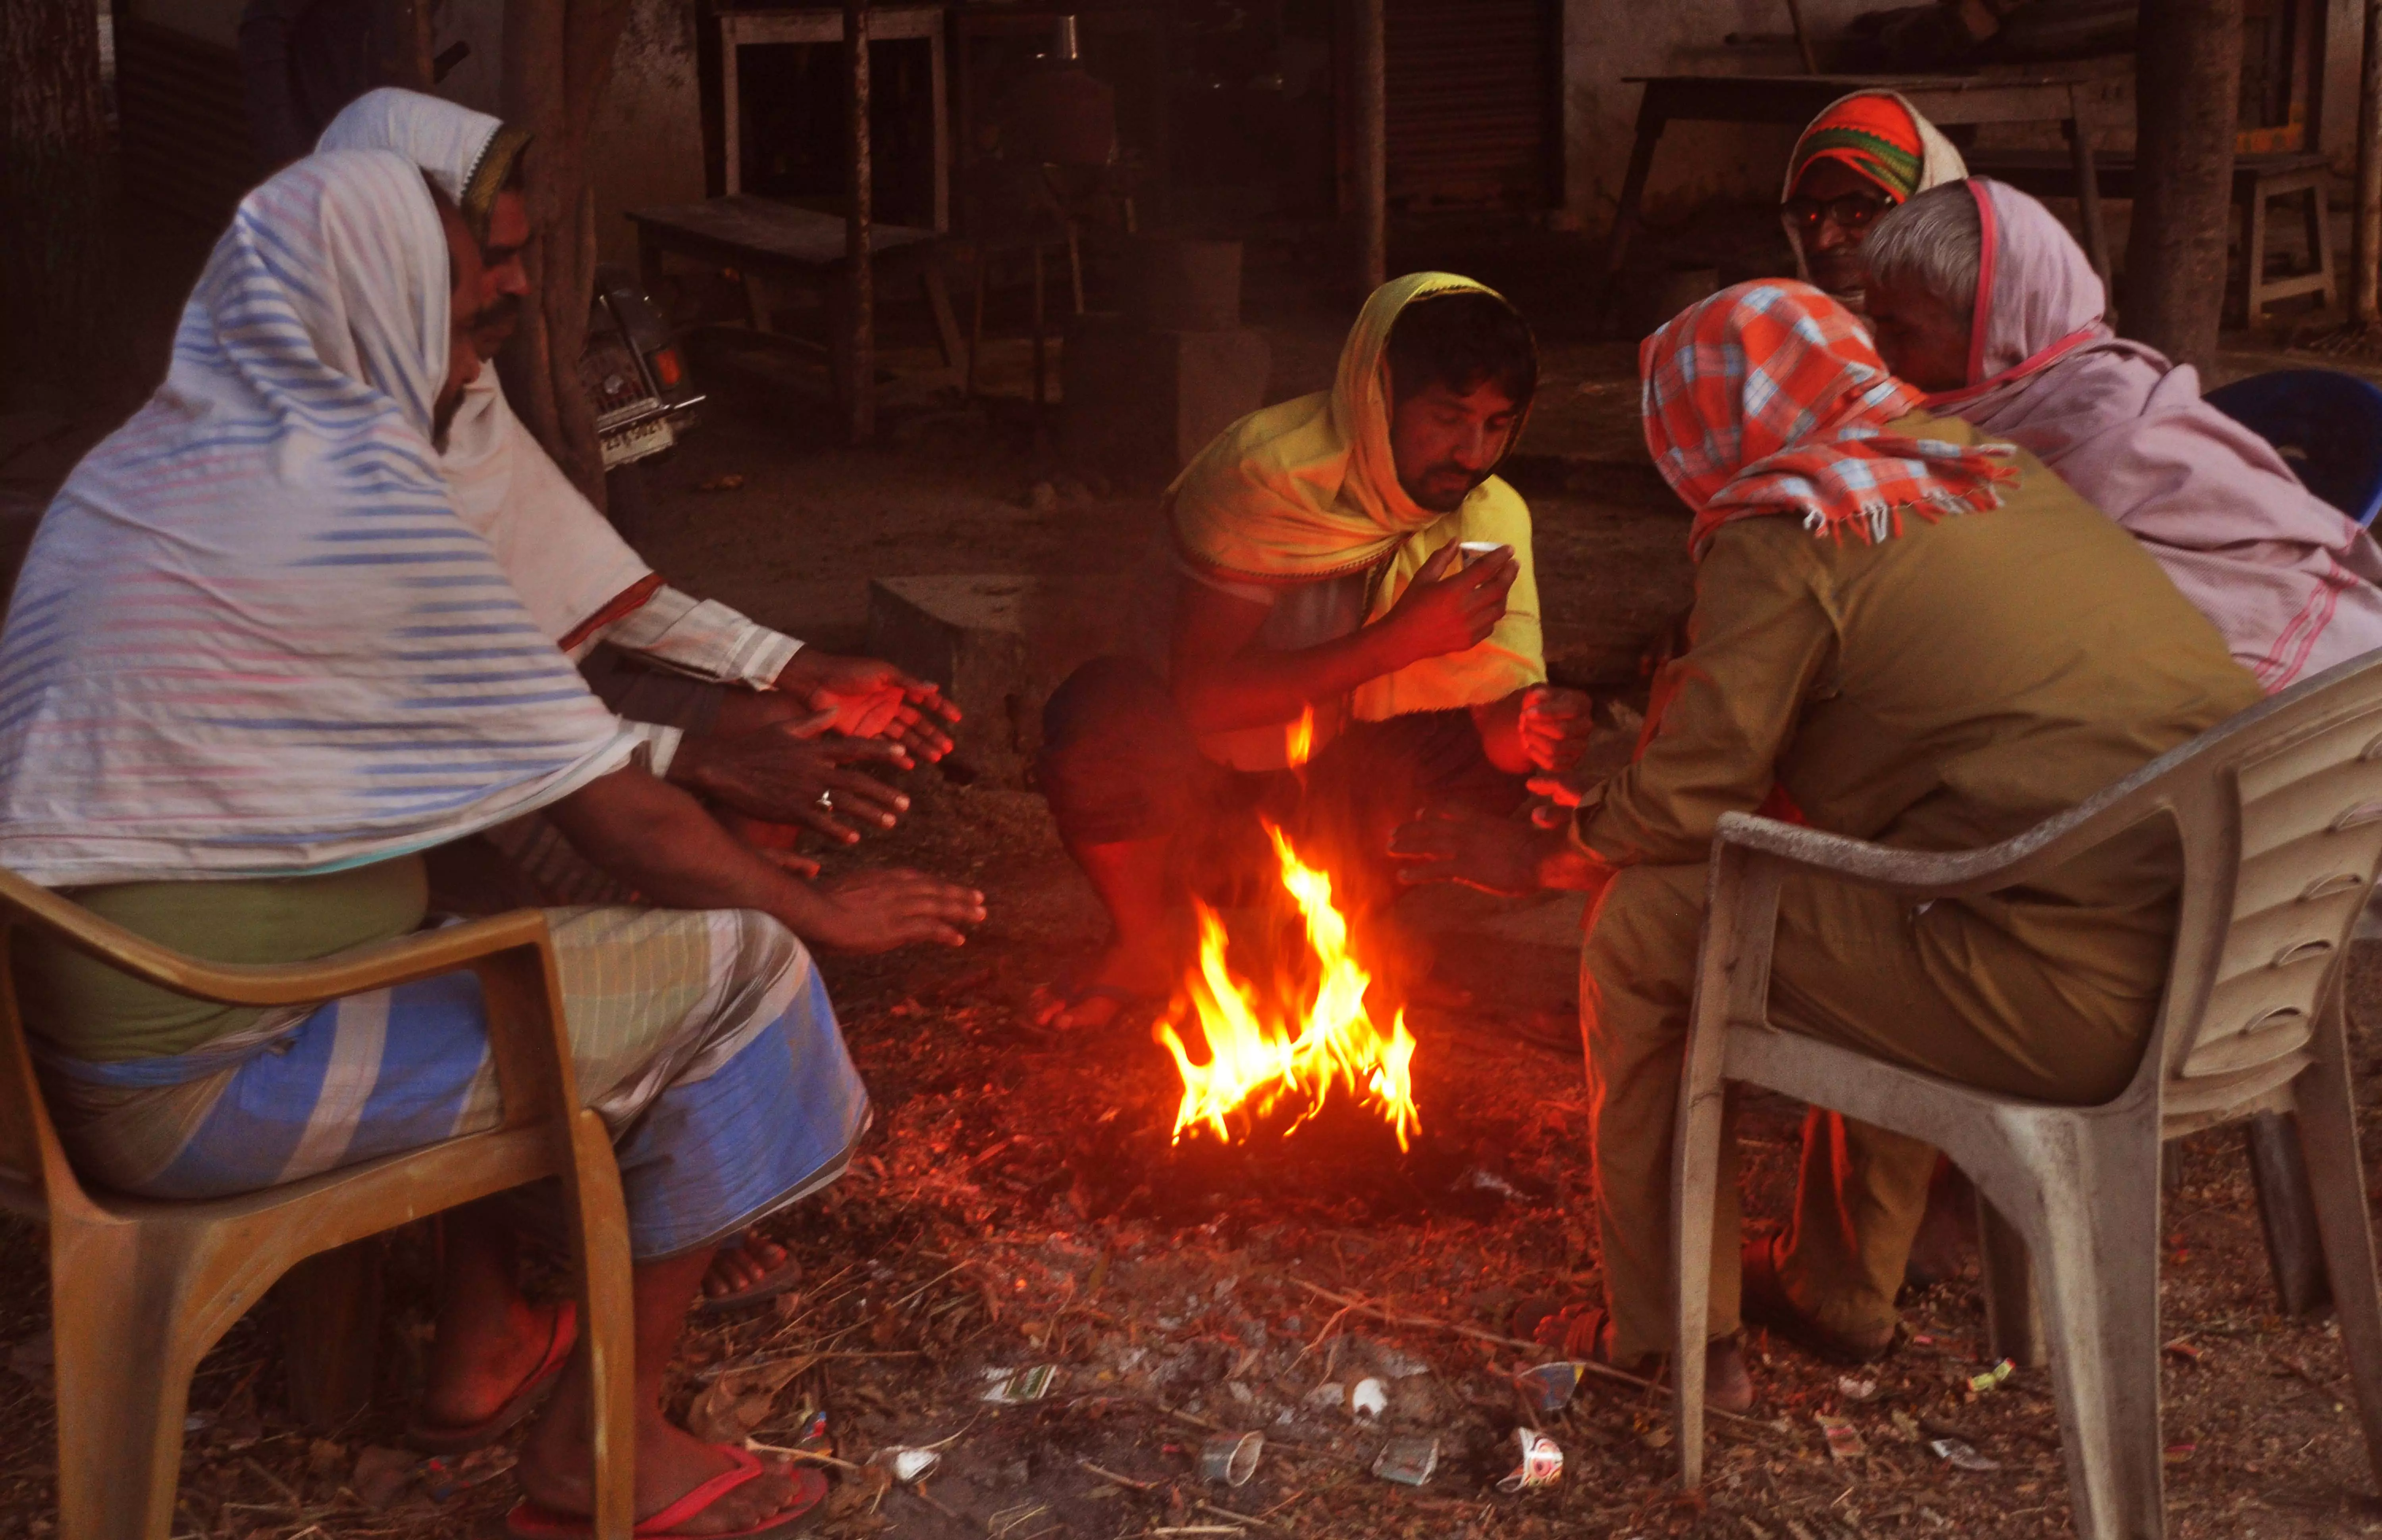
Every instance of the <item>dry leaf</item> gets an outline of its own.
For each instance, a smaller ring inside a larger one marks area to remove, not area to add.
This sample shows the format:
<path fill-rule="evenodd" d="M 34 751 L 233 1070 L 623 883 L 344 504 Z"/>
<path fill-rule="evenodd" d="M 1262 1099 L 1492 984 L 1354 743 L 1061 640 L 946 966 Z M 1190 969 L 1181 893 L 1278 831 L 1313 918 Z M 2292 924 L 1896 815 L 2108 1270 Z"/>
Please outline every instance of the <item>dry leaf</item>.
<path fill-rule="evenodd" d="M 786 1384 L 817 1360 L 808 1355 L 721 1375 L 697 1397 L 687 1416 L 687 1426 L 696 1436 L 709 1442 L 738 1443 L 770 1417 L 777 1396 Z"/>
<path fill-rule="evenodd" d="M 421 1462 L 419 1457 L 410 1451 L 370 1446 L 360 1452 L 349 1485 L 358 1497 L 375 1509 L 389 1508 L 403 1496 Z"/>
<path fill-rule="evenodd" d="M 870 1466 L 853 1473 L 850 1479 L 837 1485 L 829 1493 L 825 1505 L 829 1519 L 840 1519 L 860 1512 L 874 1512 L 892 1485 L 892 1473 L 883 1467 Z"/>

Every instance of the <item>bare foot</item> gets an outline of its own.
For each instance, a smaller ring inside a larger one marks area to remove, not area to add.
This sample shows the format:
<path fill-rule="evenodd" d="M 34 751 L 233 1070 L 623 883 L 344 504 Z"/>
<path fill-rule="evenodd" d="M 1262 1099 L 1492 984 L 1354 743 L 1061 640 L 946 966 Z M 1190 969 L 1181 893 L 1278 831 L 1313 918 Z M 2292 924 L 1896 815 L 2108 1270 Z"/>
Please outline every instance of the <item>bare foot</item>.
<path fill-rule="evenodd" d="M 424 1425 L 434 1428 L 466 1428 L 495 1416 L 546 1360 L 562 1306 L 559 1304 L 534 1304 L 516 1299 L 506 1311 L 500 1329 L 442 1332 L 433 1346 L 419 1417 Z"/>
<path fill-rule="evenodd" d="M 1096 1030 L 1108 1026 L 1131 1007 L 1164 997 L 1173 983 L 1163 968 L 1140 951 L 1128 951 L 1112 944 L 1095 963 L 1065 985 L 1045 985 L 1036 989 L 1030 1007 L 1036 1027 L 1054 1031 Z"/>
<path fill-rule="evenodd" d="M 639 1416 L 634 1468 L 635 1512 L 640 1522 L 657 1514 L 704 1483 L 734 1467 L 725 1448 L 708 1444 L 651 1412 Z M 542 1508 L 559 1514 L 588 1514 L 594 1508 L 584 1430 L 574 1438 L 557 1417 L 543 1418 L 523 1444 L 514 1473 L 524 1497 Z M 792 1473 L 768 1467 L 762 1474 L 731 1490 L 669 1532 L 690 1536 L 735 1533 L 758 1527 L 793 1503 L 797 1490 Z"/>
<path fill-rule="evenodd" d="M 788 1263 L 790 1253 L 781 1246 L 763 1236 L 756 1227 L 746 1229 L 743 1237 L 719 1248 L 703 1279 L 702 1291 L 705 1300 L 715 1300 L 755 1287 Z"/>

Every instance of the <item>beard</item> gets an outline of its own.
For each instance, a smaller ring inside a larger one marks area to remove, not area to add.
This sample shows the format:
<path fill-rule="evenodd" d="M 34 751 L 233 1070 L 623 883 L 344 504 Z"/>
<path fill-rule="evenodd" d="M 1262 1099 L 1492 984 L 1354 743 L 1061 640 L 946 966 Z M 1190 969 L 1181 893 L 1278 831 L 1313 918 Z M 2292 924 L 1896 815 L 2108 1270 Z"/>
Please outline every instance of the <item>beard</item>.
<path fill-rule="evenodd" d="M 443 455 L 447 448 L 449 429 L 464 399 L 464 391 L 456 389 L 440 397 L 435 404 L 431 436 L 434 449 Z"/>
<path fill-rule="evenodd" d="M 1401 481 L 1409 497 L 1419 507 L 1430 512 L 1442 514 L 1454 513 L 1490 477 L 1491 471 L 1472 471 L 1451 461 L 1425 468 L 1411 485 Z"/>
<path fill-rule="evenodd" d="M 482 309 L 467 324 L 476 352 L 484 359 L 494 358 L 517 328 L 522 310 L 522 300 L 519 295 L 505 295 Z"/>

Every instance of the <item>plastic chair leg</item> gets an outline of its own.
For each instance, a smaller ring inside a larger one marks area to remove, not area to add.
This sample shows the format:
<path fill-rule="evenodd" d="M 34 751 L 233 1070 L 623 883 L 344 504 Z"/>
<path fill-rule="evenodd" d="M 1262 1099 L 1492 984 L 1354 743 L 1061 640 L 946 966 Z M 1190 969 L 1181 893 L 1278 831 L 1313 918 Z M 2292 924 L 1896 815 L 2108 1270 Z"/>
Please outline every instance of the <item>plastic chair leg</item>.
<path fill-rule="evenodd" d="M 1716 1075 L 1683 1089 L 1684 1114 L 1678 1130 L 1675 1180 L 1673 1270 L 1676 1307 L 1672 1381 L 1683 1488 L 1693 1489 L 1701 1480 L 1704 1454 L 1704 1390 L 1711 1263 L 1725 1107 L 1724 1085 Z M 1719 1056 L 1710 1056 L 1716 1068 Z"/>
<path fill-rule="evenodd" d="M 608 1136 L 597 1114 L 583 1109 L 574 1115 L 571 1131 L 574 1173 L 571 1185 L 582 1242 L 578 1257 L 583 1278 L 583 1308 L 591 1375 L 591 1449 L 596 1533 L 599 1540 L 631 1540 L 635 1522 L 634 1471 L 636 1415 L 632 1281 L 625 1204 Z"/>
<path fill-rule="evenodd" d="M 2160 1436 L 2157 1245 L 2159 1183 L 2155 1131 L 2069 1114 L 2045 1114 L 2036 1125 L 2027 1163 L 2038 1182 L 2033 1224 L 2025 1225 L 2048 1338 L 2078 1535 L 2083 1540 L 2157 1540 L 2164 1533 L 2163 1471 Z M 2006 1215 L 2027 1211 L 1996 1181 L 1993 1195 Z"/>
<path fill-rule="evenodd" d="M 179 1272 L 170 1245 L 143 1248 L 129 1226 L 53 1238 L 53 1324 L 58 1432 L 61 1540 L 165 1540 L 172 1532 L 190 1379 L 198 1353 L 188 1340 Z"/>
<path fill-rule="evenodd" d="M 1994 1359 L 2008 1358 L 2020 1366 L 2035 1367 L 2046 1363 L 2048 1355 L 2034 1285 L 2032 1258 L 2022 1235 L 1980 1192 L 1976 1199 L 1981 1269 L 1988 1331 L 1988 1355 Z"/>
<path fill-rule="evenodd" d="M 2367 1208 L 2338 995 L 2314 1035 L 2316 1061 L 2295 1083 L 2299 1130 L 2346 1358 L 2377 1485 L 2382 1485 L 2382 1296 L 2377 1296 L 2376 1255 Z"/>

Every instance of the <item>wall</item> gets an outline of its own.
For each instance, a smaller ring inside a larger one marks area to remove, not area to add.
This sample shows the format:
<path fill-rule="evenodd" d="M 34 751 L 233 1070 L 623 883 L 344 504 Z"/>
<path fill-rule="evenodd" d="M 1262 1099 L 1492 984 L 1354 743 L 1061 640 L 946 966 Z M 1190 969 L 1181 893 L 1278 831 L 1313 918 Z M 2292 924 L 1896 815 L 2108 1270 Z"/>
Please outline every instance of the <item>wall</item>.
<path fill-rule="evenodd" d="M 1627 76 L 1671 73 L 1801 73 L 1783 0 L 1563 0 L 1566 212 L 1591 229 L 1605 227 L 1614 214 L 1633 141 L 1640 87 L 1624 81 Z M 1792 128 L 1685 123 L 1672 126 L 1663 137 L 1646 192 L 1646 211 L 1657 220 L 1717 197 L 1774 197 L 1796 133 Z M 1881 8 L 1881 0 L 1801 0 L 1805 22 L 1816 35 L 1834 35 L 1860 12 Z M 1722 41 L 1731 32 L 1781 40 L 1760 47 L 1730 47 Z"/>
<path fill-rule="evenodd" d="M 706 195 L 699 92 L 696 73 L 696 0 L 632 0 L 603 109 L 590 134 L 588 154 L 595 189 L 596 238 L 603 261 L 635 263 L 635 234 L 623 210 L 702 200 Z"/>
<path fill-rule="evenodd" d="M 635 235 L 622 211 L 657 204 L 700 201 L 706 195 L 695 60 L 696 0 L 632 0 L 603 108 L 589 135 L 588 158 L 595 191 L 596 234 L 602 261 L 635 263 Z M 439 0 L 434 18 L 434 52 L 465 41 L 472 52 L 437 87 L 441 96 L 492 114 L 499 112 L 504 0 Z"/>

